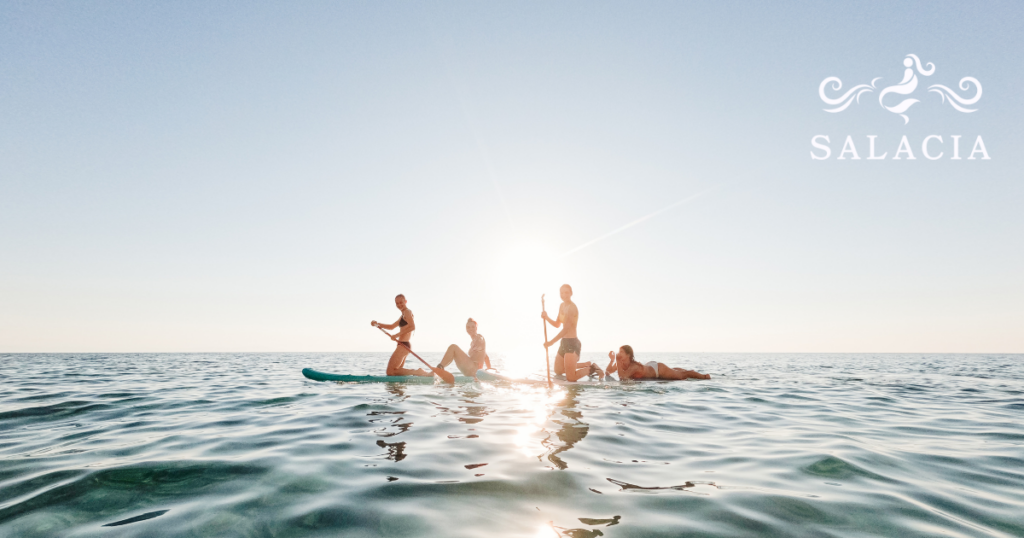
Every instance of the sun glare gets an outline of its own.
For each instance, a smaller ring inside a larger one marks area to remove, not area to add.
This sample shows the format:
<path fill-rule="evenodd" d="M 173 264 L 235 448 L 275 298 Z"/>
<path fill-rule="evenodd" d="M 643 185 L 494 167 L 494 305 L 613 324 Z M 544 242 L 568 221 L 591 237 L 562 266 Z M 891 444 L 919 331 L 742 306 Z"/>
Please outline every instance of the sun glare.
<path fill-rule="evenodd" d="M 517 376 L 544 371 L 543 323 L 540 317 L 542 294 L 547 294 L 546 300 L 548 313 L 554 316 L 560 301 L 557 292 L 564 272 L 555 250 L 539 242 L 522 241 L 512 243 L 497 252 L 492 265 L 490 287 L 495 303 L 503 306 L 493 326 L 500 327 L 500 338 L 495 343 L 495 349 L 503 353 L 506 373 Z M 557 332 L 549 328 L 549 338 Z"/>
<path fill-rule="evenodd" d="M 529 242 L 523 241 L 514 243 L 500 250 L 496 258 L 494 270 L 496 282 L 503 290 L 524 291 L 540 294 L 539 288 L 533 289 L 515 288 L 517 283 L 521 286 L 532 285 L 536 286 L 544 284 L 544 275 L 550 275 L 557 264 L 557 253 L 552 249 L 538 242 Z"/>

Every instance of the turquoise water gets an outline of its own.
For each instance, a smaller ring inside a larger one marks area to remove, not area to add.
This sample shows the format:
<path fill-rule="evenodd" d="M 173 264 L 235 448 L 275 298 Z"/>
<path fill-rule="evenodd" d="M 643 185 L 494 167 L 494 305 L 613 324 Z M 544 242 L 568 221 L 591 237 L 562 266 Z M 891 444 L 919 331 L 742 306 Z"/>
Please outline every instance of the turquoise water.
<path fill-rule="evenodd" d="M 639 357 L 712 373 L 712 381 L 643 383 L 549 389 L 485 383 L 457 385 L 339 384 L 307 381 L 299 372 L 305 366 L 338 373 L 374 373 L 383 370 L 387 354 L 143 354 L 135 355 L 0 355 L 0 536 L 148 536 L 534 536 L 538 537 L 715 536 L 1024 536 L 1024 355 L 801 355 L 649 354 Z"/>

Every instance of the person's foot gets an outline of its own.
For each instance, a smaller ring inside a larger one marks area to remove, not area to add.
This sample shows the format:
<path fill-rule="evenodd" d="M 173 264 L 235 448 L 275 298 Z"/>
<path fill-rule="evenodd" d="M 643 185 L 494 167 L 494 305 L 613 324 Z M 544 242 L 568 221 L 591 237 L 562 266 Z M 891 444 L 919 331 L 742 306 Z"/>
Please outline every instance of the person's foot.
<path fill-rule="evenodd" d="M 704 374 L 702 378 L 703 379 L 707 380 L 711 379 L 711 378 L 710 374 Z"/>

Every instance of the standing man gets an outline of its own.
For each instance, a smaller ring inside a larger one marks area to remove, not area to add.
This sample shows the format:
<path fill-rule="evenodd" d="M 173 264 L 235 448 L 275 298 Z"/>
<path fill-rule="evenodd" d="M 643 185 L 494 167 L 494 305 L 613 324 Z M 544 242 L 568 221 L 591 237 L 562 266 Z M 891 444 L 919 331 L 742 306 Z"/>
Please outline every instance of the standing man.
<path fill-rule="evenodd" d="M 433 373 L 420 369 L 413 370 L 404 368 L 405 361 L 411 350 L 411 338 L 415 328 L 414 314 L 407 307 L 407 300 L 403 294 L 398 294 L 395 299 L 395 305 L 402 312 L 399 320 L 392 324 L 380 324 L 376 321 L 371 321 L 371 325 L 389 330 L 399 328 L 399 332 L 391 336 L 392 340 L 397 342 L 397 346 L 389 361 L 386 372 L 387 376 L 422 376 L 426 377 L 433 376 Z"/>
<path fill-rule="evenodd" d="M 555 366 L 555 375 L 565 374 L 567 381 L 574 381 L 587 376 L 591 373 L 591 362 L 580 363 L 581 343 L 577 336 L 578 310 L 576 305 L 571 301 L 572 289 L 570 285 L 565 284 L 560 287 L 560 296 L 562 300 L 556 320 L 552 320 L 546 312 L 542 312 L 542 319 L 556 328 L 565 327 L 548 342 L 544 342 L 546 348 L 561 340 L 561 344 L 556 355 Z"/>

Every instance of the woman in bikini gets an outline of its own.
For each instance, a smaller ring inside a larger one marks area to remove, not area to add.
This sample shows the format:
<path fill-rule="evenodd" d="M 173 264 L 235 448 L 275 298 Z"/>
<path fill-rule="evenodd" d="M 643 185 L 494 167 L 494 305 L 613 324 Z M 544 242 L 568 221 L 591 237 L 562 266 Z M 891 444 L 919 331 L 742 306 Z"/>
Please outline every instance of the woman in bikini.
<path fill-rule="evenodd" d="M 680 368 L 673 368 L 653 360 L 643 364 L 636 361 L 632 347 L 628 345 L 620 347 L 618 353 L 609 352 L 610 363 L 606 369 L 607 375 L 619 371 L 619 380 L 630 379 L 659 379 L 672 380 L 695 379 L 710 379 L 710 375 Z"/>
<path fill-rule="evenodd" d="M 476 377 L 476 372 L 485 367 L 492 368 L 486 350 L 486 342 L 483 336 L 478 333 L 478 323 L 470 317 L 466 325 L 466 332 L 471 336 L 471 342 L 468 353 L 455 344 L 450 345 L 437 368 L 443 369 L 454 361 L 458 369 L 465 375 L 471 377 Z"/>
<path fill-rule="evenodd" d="M 415 320 L 412 312 L 407 306 L 407 301 L 403 293 L 395 297 L 395 304 L 402 314 L 397 322 L 390 324 L 385 324 L 371 321 L 371 325 L 389 330 L 399 328 L 399 332 L 391 336 L 392 340 L 397 342 L 397 346 L 390 359 L 386 371 L 387 376 L 433 376 L 433 373 L 422 369 L 404 369 L 405 361 L 411 350 L 411 338 L 415 329 Z"/>

